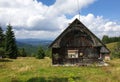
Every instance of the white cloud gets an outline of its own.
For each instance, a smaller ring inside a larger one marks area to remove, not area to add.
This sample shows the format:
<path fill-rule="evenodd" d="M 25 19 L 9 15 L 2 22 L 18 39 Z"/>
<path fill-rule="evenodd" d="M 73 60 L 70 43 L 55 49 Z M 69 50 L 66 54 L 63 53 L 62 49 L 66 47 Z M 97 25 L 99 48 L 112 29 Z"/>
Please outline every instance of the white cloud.
<path fill-rule="evenodd" d="M 56 0 L 56 1 L 53 5 L 49 6 L 46 5 L 41 3 L 42 2 L 37 2 L 37 0 L 10 0 L 12 1 L 6 0 L 0 0 L 0 24 L 4 27 L 7 25 L 5 24 L 11 23 L 15 31 L 16 37 L 19 38 L 41 38 L 45 39 L 54 38 L 58 36 L 68 25 L 68 23 L 72 22 L 76 17 L 78 17 L 77 15 L 75 16 L 74 15 L 77 13 L 77 0 Z M 91 30 L 99 36 L 99 35 L 107 33 L 108 34 L 110 34 L 110 31 L 120 31 L 120 25 L 119 25 L 115 22 L 110 21 L 105 19 L 101 16 L 94 16 L 93 14 L 89 14 L 85 16 L 81 16 L 81 21 Z M 79 0 L 80 9 L 89 5 L 90 4 L 91 4 L 96 0 Z M 73 19 L 68 19 L 67 20 L 66 15 L 71 15 L 75 17 L 72 18 Z"/>
<path fill-rule="evenodd" d="M 93 14 L 89 14 L 86 16 L 81 16 L 81 21 L 95 34 L 99 37 L 101 38 L 103 35 L 116 36 L 120 36 L 120 25 L 115 22 L 105 19 L 101 16 L 96 16 L 96 18 Z"/>
<path fill-rule="evenodd" d="M 21 30 L 15 30 L 15 32 L 16 36 L 22 39 L 31 38 L 45 39 L 47 40 L 51 39 L 52 40 L 56 38 L 60 33 L 59 31 L 54 32 L 44 31 L 35 31 Z"/>
<path fill-rule="evenodd" d="M 57 11 L 59 14 L 71 14 L 76 12 L 77 10 L 77 4 L 78 6 L 77 2 L 79 2 L 76 0 L 56 0 L 56 2 L 53 6 Z M 80 9 L 87 6 L 87 5 L 92 3 L 96 0 L 79 0 L 79 1 L 80 6 L 79 4 L 79 9 Z"/>

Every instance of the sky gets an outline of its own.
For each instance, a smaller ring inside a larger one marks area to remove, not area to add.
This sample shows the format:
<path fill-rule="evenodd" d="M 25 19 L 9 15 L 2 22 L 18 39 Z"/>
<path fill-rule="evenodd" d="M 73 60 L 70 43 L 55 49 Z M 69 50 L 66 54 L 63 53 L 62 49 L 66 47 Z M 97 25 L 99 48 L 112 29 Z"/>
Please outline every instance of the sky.
<path fill-rule="evenodd" d="M 24 39 L 29 38 L 40 39 L 53 40 L 65 29 L 66 29 L 69 24 L 70 23 L 77 18 L 79 18 L 78 12 L 79 13 L 80 11 L 80 21 L 91 30 L 94 34 L 100 38 L 102 38 L 103 35 L 116 36 L 120 36 L 120 0 L 0 0 L 0 24 L 5 31 L 8 24 L 10 24 L 13 26 L 13 30 L 17 39 Z M 79 4 L 79 9 L 78 7 Z"/>

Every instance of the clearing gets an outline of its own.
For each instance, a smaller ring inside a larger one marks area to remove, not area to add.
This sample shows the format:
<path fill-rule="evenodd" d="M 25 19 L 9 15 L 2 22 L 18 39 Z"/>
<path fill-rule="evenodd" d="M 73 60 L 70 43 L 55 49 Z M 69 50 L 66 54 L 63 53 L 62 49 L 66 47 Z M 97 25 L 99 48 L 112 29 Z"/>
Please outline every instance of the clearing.
<path fill-rule="evenodd" d="M 120 82 L 120 77 L 119 79 L 120 71 L 120 59 L 114 59 L 108 62 L 111 65 L 107 67 L 98 67 L 94 66 L 80 67 L 76 66 L 72 67 L 72 66 L 67 67 L 61 66 L 52 66 L 51 63 L 51 59 L 46 57 L 45 59 L 36 59 L 33 57 L 20 57 L 17 59 L 8 59 L 0 60 L 0 82 Z"/>

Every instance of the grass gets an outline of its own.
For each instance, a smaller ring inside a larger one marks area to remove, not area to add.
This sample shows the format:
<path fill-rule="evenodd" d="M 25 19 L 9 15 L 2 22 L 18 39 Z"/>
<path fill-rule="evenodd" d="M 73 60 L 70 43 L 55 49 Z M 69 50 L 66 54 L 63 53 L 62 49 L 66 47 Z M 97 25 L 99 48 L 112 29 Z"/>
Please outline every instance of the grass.
<path fill-rule="evenodd" d="M 32 57 L 24 57 L 26 58 L 21 57 L 17 59 L 8 59 L 0 60 L 0 82 L 120 82 L 120 77 L 119 79 L 120 71 L 120 59 L 114 59 L 108 62 L 109 64 L 110 62 L 110 66 L 106 67 L 94 67 L 96 66 L 90 67 L 84 67 L 72 66 L 68 67 L 60 66 L 52 66 L 51 63 L 51 59 L 47 58 L 39 60 Z"/>
<path fill-rule="evenodd" d="M 105 45 L 111 50 L 109 51 L 113 51 L 116 47 L 118 42 L 112 42 L 114 43 L 109 43 Z"/>

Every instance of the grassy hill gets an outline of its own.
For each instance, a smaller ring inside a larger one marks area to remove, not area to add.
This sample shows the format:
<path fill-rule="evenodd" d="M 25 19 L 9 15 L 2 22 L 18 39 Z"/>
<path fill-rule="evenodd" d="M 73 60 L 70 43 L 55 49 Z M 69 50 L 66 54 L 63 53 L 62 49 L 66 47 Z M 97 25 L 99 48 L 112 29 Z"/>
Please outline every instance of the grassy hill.
<path fill-rule="evenodd" d="M 109 48 L 107 49 L 111 49 L 109 50 L 112 51 L 116 48 L 118 42 L 115 42 L 111 43 L 105 45 Z"/>
<path fill-rule="evenodd" d="M 115 43 L 111 43 L 107 44 L 107 47 L 110 49 L 111 53 L 111 58 L 120 58 L 120 43 L 118 42 L 113 42 Z"/>
<path fill-rule="evenodd" d="M 76 67 L 69 66 L 71 67 L 57 66 L 52 66 L 51 63 L 51 59 L 47 58 L 39 60 L 32 57 L 24 57 L 26 58 L 21 57 L 17 59 L 10 59 L 0 60 L 0 82 L 120 82 L 120 77 L 119 79 L 120 71 L 120 59 L 115 59 L 108 62 L 109 64 L 110 62 L 110 66 L 106 67 L 94 67 L 96 66 L 88 67 L 80 67 L 74 66 Z"/>

